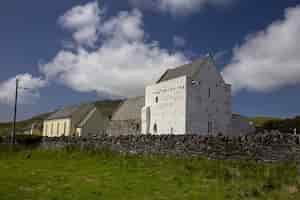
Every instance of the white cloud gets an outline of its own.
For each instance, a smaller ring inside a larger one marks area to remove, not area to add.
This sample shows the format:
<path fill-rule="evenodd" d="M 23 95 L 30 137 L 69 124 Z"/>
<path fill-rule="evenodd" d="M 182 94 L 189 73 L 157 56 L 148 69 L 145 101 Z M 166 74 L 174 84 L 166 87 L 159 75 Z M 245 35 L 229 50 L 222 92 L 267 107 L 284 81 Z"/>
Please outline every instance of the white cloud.
<path fill-rule="evenodd" d="M 139 8 L 148 9 L 152 9 L 159 10 L 163 12 L 168 12 L 175 15 L 184 15 L 196 12 L 207 6 L 225 6 L 232 3 L 235 0 L 155 0 L 151 1 L 147 0 L 129 0 L 130 3 L 134 6 Z"/>
<path fill-rule="evenodd" d="M 263 31 L 257 33 L 248 37 L 244 44 L 234 49 L 232 62 L 224 69 L 223 74 L 226 80 L 232 84 L 235 92 L 242 89 L 261 91 L 268 91 L 282 87 L 295 84 L 300 83 L 300 12 L 300 6 L 294 8 L 290 8 L 286 10 L 284 19 L 273 23 Z"/>
<path fill-rule="evenodd" d="M 76 43 L 80 45 L 84 45 L 93 46 L 97 40 L 97 27 L 100 22 L 101 18 L 102 10 L 100 10 L 97 0 L 93 2 L 85 4 L 87 5 L 82 5 L 76 6 L 71 9 L 64 14 L 64 15 L 60 17 L 58 21 L 61 26 L 73 32 L 73 38 L 76 42 Z"/>
<path fill-rule="evenodd" d="M 37 98 L 39 98 L 39 94 L 38 90 L 41 88 L 46 86 L 47 82 L 41 78 L 32 77 L 32 75 L 26 73 L 24 74 L 20 74 L 13 78 L 11 78 L 3 82 L 0 82 L 0 103 L 12 105 L 14 102 L 15 96 L 16 78 L 19 79 L 19 87 L 20 85 L 19 93 L 18 98 L 19 96 L 19 101 L 17 102 L 24 104 L 31 104 Z"/>
<path fill-rule="evenodd" d="M 173 39 L 173 43 L 175 47 L 184 47 L 186 44 L 186 40 L 182 37 L 178 36 L 174 36 Z"/>
<path fill-rule="evenodd" d="M 142 14 L 136 10 L 129 12 L 124 11 L 115 16 L 103 21 L 96 26 L 99 33 L 98 38 L 101 45 L 95 48 L 91 51 L 81 46 L 74 51 L 63 49 L 57 54 L 53 60 L 46 64 L 40 66 L 42 72 L 46 75 L 48 79 L 55 79 L 77 91 L 86 92 L 95 91 L 99 93 L 107 93 L 124 96 L 134 96 L 143 94 L 145 85 L 152 82 L 169 67 L 174 67 L 187 62 L 187 58 L 180 52 L 171 52 L 160 47 L 159 43 L 155 41 L 147 41 L 145 38 L 145 33 L 143 29 L 143 25 Z"/>

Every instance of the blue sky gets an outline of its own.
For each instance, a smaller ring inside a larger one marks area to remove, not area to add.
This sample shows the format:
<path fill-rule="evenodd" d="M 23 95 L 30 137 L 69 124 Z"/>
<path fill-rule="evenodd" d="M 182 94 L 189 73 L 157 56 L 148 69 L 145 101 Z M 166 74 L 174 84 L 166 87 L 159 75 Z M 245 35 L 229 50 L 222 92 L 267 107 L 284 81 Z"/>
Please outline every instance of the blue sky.
<path fill-rule="evenodd" d="M 20 93 L 19 119 L 26 118 L 38 113 L 50 111 L 61 106 L 108 98 L 115 96 L 131 96 L 142 95 L 144 85 L 153 82 L 167 67 L 173 67 L 209 53 L 215 54 L 219 70 L 225 74 L 225 79 L 232 83 L 234 88 L 233 103 L 233 111 L 250 116 L 264 115 L 273 116 L 294 116 L 300 113 L 300 41 L 300 0 L 271 1 L 247 0 L 217 0 L 213 1 L 201 0 L 156 0 L 150 5 L 144 0 L 107 0 L 97 1 L 91 0 L 35 1 L 31 0 L 22 3 L 18 0 L 0 2 L 0 70 L 0 121 L 10 120 L 12 115 L 13 79 L 17 76 L 23 80 L 23 85 L 34 89 Z"/>

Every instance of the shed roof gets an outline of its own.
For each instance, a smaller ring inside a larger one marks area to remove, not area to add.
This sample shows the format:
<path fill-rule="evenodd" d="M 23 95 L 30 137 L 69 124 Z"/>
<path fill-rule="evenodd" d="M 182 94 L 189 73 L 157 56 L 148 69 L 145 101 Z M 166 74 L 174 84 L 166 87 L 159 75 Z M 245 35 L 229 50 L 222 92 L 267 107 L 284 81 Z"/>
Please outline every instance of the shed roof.
<path fill-rule="evenodd" d="M 112 118 L 112 120 L 116 121 L 121 120 L 137 120 L 141 119 L 141 111 L 145 104 L 145 97 L 143 96 L 139 97 L 137 97 L 128 99 L 122 103 L 118 109 L 114 114 Z"/>
<path fill-rule="evenodd" d="M 200 67 L 206 66 L 211 63 L 212 59 L 212 57 L 210 56 L 206 56 L 206 57 L 198 59 L 191 63 L 180 66 L 176 68 L 170 69 L 167 70 L 160 78 L 157 82 L 158 83 L 169 80 L 177 78 L 182 76 L 186 76 L 191 77 L 195 75 L 199 70 Z"/>
<path fill-rule="evenodd" d="M 99 101 L 95 102 L 95 105 L 96 107 L 101 113 L 103 115 L 106 117 L 112 117 L 113 113 L 116 112 L 116 111 L 119 107 L 124 101 L 125 100 L 105 100 L 103 101 Z"/>

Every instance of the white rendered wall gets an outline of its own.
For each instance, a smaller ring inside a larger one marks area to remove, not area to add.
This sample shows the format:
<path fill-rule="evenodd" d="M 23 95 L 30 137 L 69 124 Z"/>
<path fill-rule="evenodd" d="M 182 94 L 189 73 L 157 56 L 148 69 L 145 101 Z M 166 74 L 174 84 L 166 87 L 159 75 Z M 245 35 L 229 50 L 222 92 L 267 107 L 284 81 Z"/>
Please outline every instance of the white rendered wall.
<path fill-rule="evenodd" d="M 43 128 L 43 136 L 52 137 L 69 136 L 71 135 L 71 120 L 69 119 L 57 119 L 53 120 L 48 120 L 44 121 Z"/>
<path fill-rule="evenodd" d="M 146 87 L 146 91 L 145 106 L 142 111 L 142 134 L 185 134 L 186 130 L 186 82 L 187 78 L 184 76 L 178 78 L 167 81 L 161 82 L 161 83 Z M 156 123 L 157 127 L 157 131 L 155 133 L 154 127 Z M 149 124 L 147 124 L 147 109 L 148 109 L 148 120 Z M 147 126 L 148 125 L 149 129 L 147 131 Z M 157 98 L 158 102 L 155 102 Z"/>
<path fill-rule="evenodd" d="M 216 134 L 220 133 L 227 134 L 230 128 L 231 120 L 231 90 L 230 85 L 226 84 L 225 83 L 221 75 L 217 70 L 213 63 L 211 64 L 200 68 L 196 76 L 187 79 L 187 134 L 201 134 L 205 135 L 210 134 Z M 211 123 L 210 128 L 209 127 L 209 122 Z"/>

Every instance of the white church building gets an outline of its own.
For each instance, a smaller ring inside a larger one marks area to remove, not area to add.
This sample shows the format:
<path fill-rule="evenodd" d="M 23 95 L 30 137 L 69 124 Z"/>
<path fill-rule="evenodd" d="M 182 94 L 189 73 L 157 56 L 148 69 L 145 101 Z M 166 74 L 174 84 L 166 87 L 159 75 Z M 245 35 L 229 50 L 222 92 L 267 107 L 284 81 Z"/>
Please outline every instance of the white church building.
<path fill-rule="evenodd" d="M 145 105 L 142 109 L 141 123 L 141 128 L 142 134 L 201 134 L 205 135 L 210 134 L 227 134 L 231 132 L 232 122 L 231 99 L 231 85 L 225 83 L 221 74 L 217 69 L 212 56 L 208 56 L 197 60 L 192 63 L 188 64 L 172 69 L 167 70 L 154 85 L 147 86 L 145 93 Z"/>

